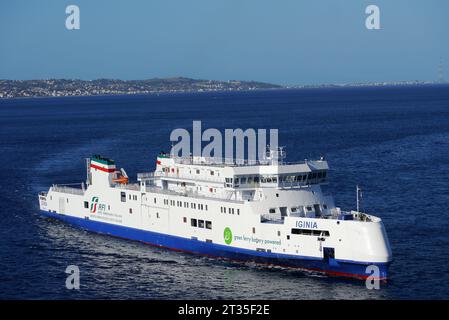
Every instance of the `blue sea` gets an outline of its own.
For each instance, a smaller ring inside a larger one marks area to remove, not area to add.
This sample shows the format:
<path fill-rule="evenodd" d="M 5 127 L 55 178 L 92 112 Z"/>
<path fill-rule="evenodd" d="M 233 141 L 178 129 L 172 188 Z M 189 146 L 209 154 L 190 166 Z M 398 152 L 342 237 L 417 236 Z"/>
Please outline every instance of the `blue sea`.
<path fill-rule="evenodd" d="M 449 86 L 435 86 L 277 90 L 229 93 L 173 94 L 0 100 L 0 219 L 0 299 L 449 299 Z M 362 210 L 380 216 L 384 221 L 392 247 L 393 257 L 390 281 L 381 284 L 380 290 L 367 290 L 363 281 L 331 277 L 302 271 L 227 262 L 155 248 L 139 243 L 86 232 L 60 222 L 43 218 L 39 215 L 37 193 L 48 188 L 53 183 L 79 182 L 85 179 L 85 158 L 97 153 L 112 158 L 132 176 L 154 168 L 156 155 L 162 150 L 170 151 L 169 134 L 175 128 L 191 129 L 193 120 L 201 120 L 204 128 L 278 128 L 280 144 L 286 147 L 288 161 L 325 157 L 331 165 L 329 191 L 334 194 L 337 205 L 347 209 L 356 208 L 355 189 L 358 183 L 363 189 Z M 66 268 L 76 264 L 80 270 L 81 290 L 69 290 L 65 288 Z"/>

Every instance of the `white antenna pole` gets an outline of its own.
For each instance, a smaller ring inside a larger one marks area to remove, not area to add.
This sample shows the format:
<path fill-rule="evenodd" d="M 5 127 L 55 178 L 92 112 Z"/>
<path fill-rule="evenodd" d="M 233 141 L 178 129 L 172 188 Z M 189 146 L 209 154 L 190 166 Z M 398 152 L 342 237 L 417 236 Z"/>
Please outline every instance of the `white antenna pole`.
<path fill-rule="evenodd" d="M 90 166 L 90 158 L 86 158 L 86 184 L 89 185 L 91 184 Z"/>
<path fill-rule="evenodd" d="M 170 153 L 170 157 L 173 158 L 174 158 L 173 148 L 174 144 L 172 140 L 171 144 Z"/>
<path fill-rule="evenodd" d="M 359 212 L 359 187 L 360 186 L 356 185 L 356 199 L 357 213 Z"/>

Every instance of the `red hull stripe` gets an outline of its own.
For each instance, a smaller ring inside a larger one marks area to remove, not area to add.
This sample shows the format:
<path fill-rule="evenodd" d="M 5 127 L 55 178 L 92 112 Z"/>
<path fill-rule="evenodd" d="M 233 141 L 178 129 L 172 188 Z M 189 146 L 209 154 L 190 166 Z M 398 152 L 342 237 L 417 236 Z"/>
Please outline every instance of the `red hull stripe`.
<path fill-rule="evenodd" d="M 111 169 L 101 167 L 91 163 L 90 167 L 96 169 L 106 172 L 111 173 L 116 171 L 116 169 L 115 168 Z"/>

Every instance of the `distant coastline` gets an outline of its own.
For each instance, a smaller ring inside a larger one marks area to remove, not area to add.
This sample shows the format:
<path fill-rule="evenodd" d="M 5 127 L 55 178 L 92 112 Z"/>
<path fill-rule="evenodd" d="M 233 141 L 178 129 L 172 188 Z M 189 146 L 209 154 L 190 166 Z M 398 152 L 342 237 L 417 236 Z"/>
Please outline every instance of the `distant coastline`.
<path fill-rule="evenodd" d="M 174 78 L 157 78 L 145 80 L 126 80 L 104 79 L 90 80 L 68 79 L 24 80 L 0 80 L 0 99 L 27 98 L 52 97 L 95 96 L 120 95 L 185 93 L 248 91 L 266 89 L 299 89 L 332 88 L 377 87 L 414 86 L 439 85 L 447 85 L 447 82 L 415 81 L 389 82 L 381 82 L 334 84 L 298 85 L 281 85 L 269 83 L 253 81 L 245 81 L 233 80 L 225 81 L 194 79 L 182 77 Z"/>
<path fill-rule="evenodd" d="M 283 88 L 283 86 L 268 83 L 253 81 L 240 81 L 236 80 L 222 81 L 193 79 L 181 77 L 174 78 L 165 78 L 161 79 L 157 78 L 145 80 L 126 80 L 104 79 L 90 80 L 68 79 L 26 80 L 0 80 L 0 98 L 48 97 L 89 96 L 140 94 L 162 93 L 193 92 L 234 91 L 246 91 L 260 89 L 270 89 Z"/>

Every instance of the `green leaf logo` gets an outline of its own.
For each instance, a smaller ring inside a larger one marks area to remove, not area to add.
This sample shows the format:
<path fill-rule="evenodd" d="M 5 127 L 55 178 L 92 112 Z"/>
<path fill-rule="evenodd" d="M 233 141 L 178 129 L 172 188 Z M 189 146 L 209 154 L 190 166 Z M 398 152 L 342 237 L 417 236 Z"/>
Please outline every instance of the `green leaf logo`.
<path fill-rule="evenodd" d="M 232 232 L 230 228 L 228 227 L 227 226 L 224 230 L 224 239 L 225 243 L 229 245 L 230 243 L 231 245 L 232 239 Z"/>

